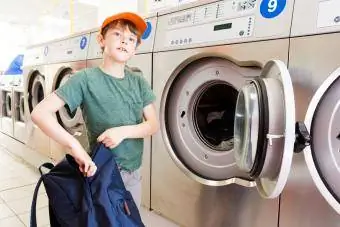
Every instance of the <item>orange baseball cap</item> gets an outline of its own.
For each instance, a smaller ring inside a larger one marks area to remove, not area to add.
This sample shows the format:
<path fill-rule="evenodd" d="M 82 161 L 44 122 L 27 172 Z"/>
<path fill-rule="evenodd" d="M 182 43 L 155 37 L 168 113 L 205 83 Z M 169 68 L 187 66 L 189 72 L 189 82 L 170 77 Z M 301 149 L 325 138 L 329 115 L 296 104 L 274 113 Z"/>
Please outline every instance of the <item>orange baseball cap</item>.
<path fill-rule="evenodd" d="M 102 24 L 100 31 L 101 34 L 104 27 L 105 27 L 113 21 L 122 19 L 130 21 L 135 25 L 140 35 L 144 35 L 143 34 L 147 27 L 147 25 L 143 18 L 138 15 L 134 13 L 128 12 L 124 12 L 116 14 L 106 18 Z"/>

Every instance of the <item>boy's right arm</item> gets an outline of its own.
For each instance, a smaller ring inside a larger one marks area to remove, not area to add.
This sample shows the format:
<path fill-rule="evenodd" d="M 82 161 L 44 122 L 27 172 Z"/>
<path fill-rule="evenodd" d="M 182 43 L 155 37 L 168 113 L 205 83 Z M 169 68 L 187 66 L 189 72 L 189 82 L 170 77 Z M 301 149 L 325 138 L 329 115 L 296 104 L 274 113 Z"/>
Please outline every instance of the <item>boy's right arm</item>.
<path fill-rule="evenodd" d="M 65 105 L 65 103 L 59 96 L 53 93 L 48 96 L 36 106 L 31 114 L 32 121 L 47 135 L 54 140 L 68 149 L 70 154 L 74 157 L 78 164 L 81 172 L 82 172 L 88 176 L 93 176 L 97 168 L 87 153 L 83 148 L 80 143 L 59 124 L 54 115 L 59 109 Z"/>

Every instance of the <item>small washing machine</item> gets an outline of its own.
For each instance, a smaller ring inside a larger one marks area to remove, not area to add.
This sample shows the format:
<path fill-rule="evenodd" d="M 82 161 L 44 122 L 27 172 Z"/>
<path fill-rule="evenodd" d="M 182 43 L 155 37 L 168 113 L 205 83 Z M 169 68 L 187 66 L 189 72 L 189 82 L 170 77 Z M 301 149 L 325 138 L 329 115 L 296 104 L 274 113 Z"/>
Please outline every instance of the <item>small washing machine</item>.
<path fill-rule="evenodd" d="M 24 89 L 23 80 L 23 76 L 21 75 L 16 75 L 14 80 L 13 87 L 13 100 L 14 104 L 13 108 L 14 120 L 14 132 L 13 134 L 15 139 L 25 144 L 25 140 L 27 135 L 26 130 L 26 125 L 25 104 Z"/>
<path fill-rule="evenodd" d="M 145 17 L 148 27 L 142 38 L 142 44 L 138 47 L 136 55 L 127 63 L 129 69 L 144 76 L 151 86 L 152 76 L 152 60 L 153 56 L 152 52 L 154 43 L 156 26 L 157 22 L 157 18 L 155 14 L 151 14 Z M 151 178 L 150 174 L 151 162 L 151 138 L 144 138 L 144 148 L 142 170 L 142 205 L 147 208 L 150 208 L 150 190 Z M 98 30 L 91 32 L 89 52 L 87 63 L 87 67 L 95 67 L 100 65 L 102 61 L 102 55 L 100 47 L 97 42 L 96 38 L 98 33 Z"/>
<path fill-rule="evenodd" d="M 294 97 L 288 71 L 289 39 L 294 1 L 227 0 L 225 1 L 200 1 L 174 9 L 159 12 L 153 60 L 153 89 L 157 97 L 156 107 L 159 114 L 161 130 L 152 137 L 151 208 L 156 212 L 172 220 L 181 226 L 192 227 L 223 227 L 227 226 L 240 227 L 270 227 L 277 226 L 279 221 L 280 203 L 279 196 L 288 177 L 293 150 L 294 141 L 285 140 L 285 136 L 294 137 Z M 276 154 L 266 150 L 267 144 L 278 149 Z M 264 94 L 256 94 L 263 88 L 268 88 L 269 98 Z M 243 156 L 242 149 L 249 149 L 254 152 L 250 155 Z M 272 120 L 280 122 L 274 132 Z M 259 125 L 266 125 L 267 134 L 263 132 Z M 271 102 L 270 106 L 263 109 L 263 102 Z M 265 117 L 269 110 L 271 120 Z M 248 128 L 249 121 L 253 127 Z M 284 106 L 287 112 L 280 109 Z M 282 94 L 288 94 L 286 99 Z M 249 111 L 246 105 L 251 105 Z M 283 150 L 288 150 L 287 155 Z"/>
<path fill-rule="evenodd" d="M 24 94 L 24 105 L 26 125 L 26 131 L 25 142 L 28 147 L 34 151 L 36 151 L 47 157 L 51 157 L 50 152 L 49 141 L 49 137 L 45 135 L 43 131 L 38 128 L 32 121 L 31 114 L 35 106 L 45 98 L 47 94 L 47 79 L 46 68 L 47 60 L 49 52 L 49 48 L 47 44 L 43 44 L 32 46 L 27 48 L 23 64 Z"/>
<path fill-rule="evenodd" d="M 0 120 L 1 118 L 1 132 L 9 136 L 13 137 L 13 112 L 14 114 L 13 107 L 13 84 L 14 76 L 16 75 L 1 75 L 0 78 L 0 87 L 1 115 Z"/>
<path fill-rule="evenodd" d="M 50 49 L 48 65 L 46 65 L 46 71 L 48 75 L 48 93 L 52 93 L 61 86 L 76 72 L 86 68 L 86 56 L 88 51 L 89 41 L 89 33 L 85 32 L 60 39 L 49 43 Z M 77 108 L 74 112 L 70 112 L 69 107 L 66 105 L 56 112 L 56 117 L 60 125 L 68 132 L 80 141 L 85 150 L 89 150 L 85 124 L 82 117 L 81 107 Z M 65 156 L 65 150 L 61 145 L 51 139 L 50 142 L 50 150 L 52 159 L 57 162 Z"/>

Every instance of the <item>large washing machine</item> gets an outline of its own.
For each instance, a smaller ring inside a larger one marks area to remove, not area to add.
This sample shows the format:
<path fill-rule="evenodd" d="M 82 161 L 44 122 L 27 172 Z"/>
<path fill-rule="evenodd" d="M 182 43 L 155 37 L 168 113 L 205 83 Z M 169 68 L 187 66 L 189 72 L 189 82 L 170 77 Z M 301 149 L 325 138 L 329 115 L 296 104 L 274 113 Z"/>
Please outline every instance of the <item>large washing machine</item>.
<path fill-rule="evenodd" d="M 53 92 L 61 86 L 75 73 L 86 68 L 86 59 L 89 43 L 89 33 L 82 33 L 51 42 L 49 45 L 49 63 L 46 67 L 46 71 L 48 75 L 48 93 Z M 66 105 L 56 112 L 56 117 L 60 125 L 67 131 L 80 141 L 82 145 L 86 150 L 89 148 L 87 139 L 86 128 L 82 116 L 81 108 L 79 107 L 73 112 L 71 112 L 67 105 Z M 51 157 L 54 161 L 58 161 L 65 156 L 65 150 L 61 145 L 50 139 L 50 151 Z"/>
<path fill-rule="evenodd" d="M 280 226 L 299 227 L 317 227 L 321 226 L 338 227 L 340 222 L 340 151 L 340 60 L 340 1 L 336 0 L 323 1 L 319 0 L 295 0 L 290 43 L 289 64 L 289 70 L 293 81 L 296 104 L 297 121 L 304 121 L 311 136 L 311 146 L 302 153 L 294 155 L 293 166 L 288 183 L 281 197 L 280 216 Z"/>
<path fill-rule="evenodd" d="M 287 67 L 288 60 L 289 38 L 293 7 L 293 1 L 228 0 L 224 1 L 201 1 L 190 6 L 159 13 L 153 59 L 153 89 L 158 99 L 156 107 L 160 114 L 161 131 L 152 137 L 151 209 L 185 227 L 226 227 L 270 227 L 277 226 L 279 221 L 279 195 L 288 177 L 293 151 L 294 138 L 294 97 Z M 268 97 L 265 92 L 257 95 L 262 90 L 267 90 Z M 250 156 L 245 152 L 250 150 Z M 287 98 L 282 97 L 288 93 Z M 274 156 L 272 150 L 276 152 Z"/>
<path fill-rule="evenodd" d="M 24 96 L 25 100 L 24 105 L 26 121 L 26 129 L 25 142 L 27 146 L 33 150 L 38 152 L 42 154 L 47 157 L 50 157 L 49 146 L 49 137 L 45 135 L 43 131 L 38 128 L 32 121 L 31 117 L 31 113 L 36 105 L 44 99 L 48 93 L 47 92 L 47 81 L 46 67 L 48 56 L 49 48 L 47 44 L 42 45 L 38 45 L 30 47 L 26 50 L 23 65 L 24 89 Z"/>
<path fill-rule="evenodd" d="M 148 25 L 147 29 L 142 38 L 142 44 L 138 47 L 136 55 L 127 63 L 130 69 L 144 76 L 151 85 L 152 75 L 152 52 L 154 43 L 157 20 L 156 15 L 148 15 L 145 19 Z M 142 176 L 142 205 L 147 208 L 150 208 L 150 187 L 151 181 L 150 177 L 151 159 L 151 138 L 144 138 L 144 151 L 143 155 Z M 98 31 L 91 32 L 90 41 L 89 52 L 88 56 L 87 67 L 95 67 L 100 65 L 102 61 L 102 53 L 96 39 Z"/>
<path fill-rule="evenodd" d="M 1 75 L 0 80 L 0 100 L 1 104 L 0 106 L 1 110 L 0 121 L 0 126 L 1 132 L 9 136 L 13 136 L 13 84 L 14 76 L 16 75 Z"/>
<path fill-rule="evenodd" d="M 13 107 L 14 121 L 13 125 L 14 123 L 13 135 L 15 139 L 23 143 L 25 143 L 26 135 L 27 137 L 26 124 L 25 107 L 24 102 L 25 104 L 24 91 L 23 76 L 21 75 L 16 75 L 14 80 L 13 87 L 13 101 L 14 105 Z"/>

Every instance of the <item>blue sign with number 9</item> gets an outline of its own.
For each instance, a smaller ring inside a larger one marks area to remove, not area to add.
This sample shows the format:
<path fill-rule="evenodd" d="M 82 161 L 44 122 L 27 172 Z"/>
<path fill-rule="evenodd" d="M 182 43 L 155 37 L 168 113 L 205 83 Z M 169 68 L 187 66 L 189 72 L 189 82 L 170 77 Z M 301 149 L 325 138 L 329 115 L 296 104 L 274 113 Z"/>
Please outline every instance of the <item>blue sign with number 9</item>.
<path fill-rule="evenodd" d="M 265 18 L 273 18 L 279 15 L 284 9 L 286 5 L 286 0 L 264 0 L 261 2 L 260 9 L 261 15 Z"/>

